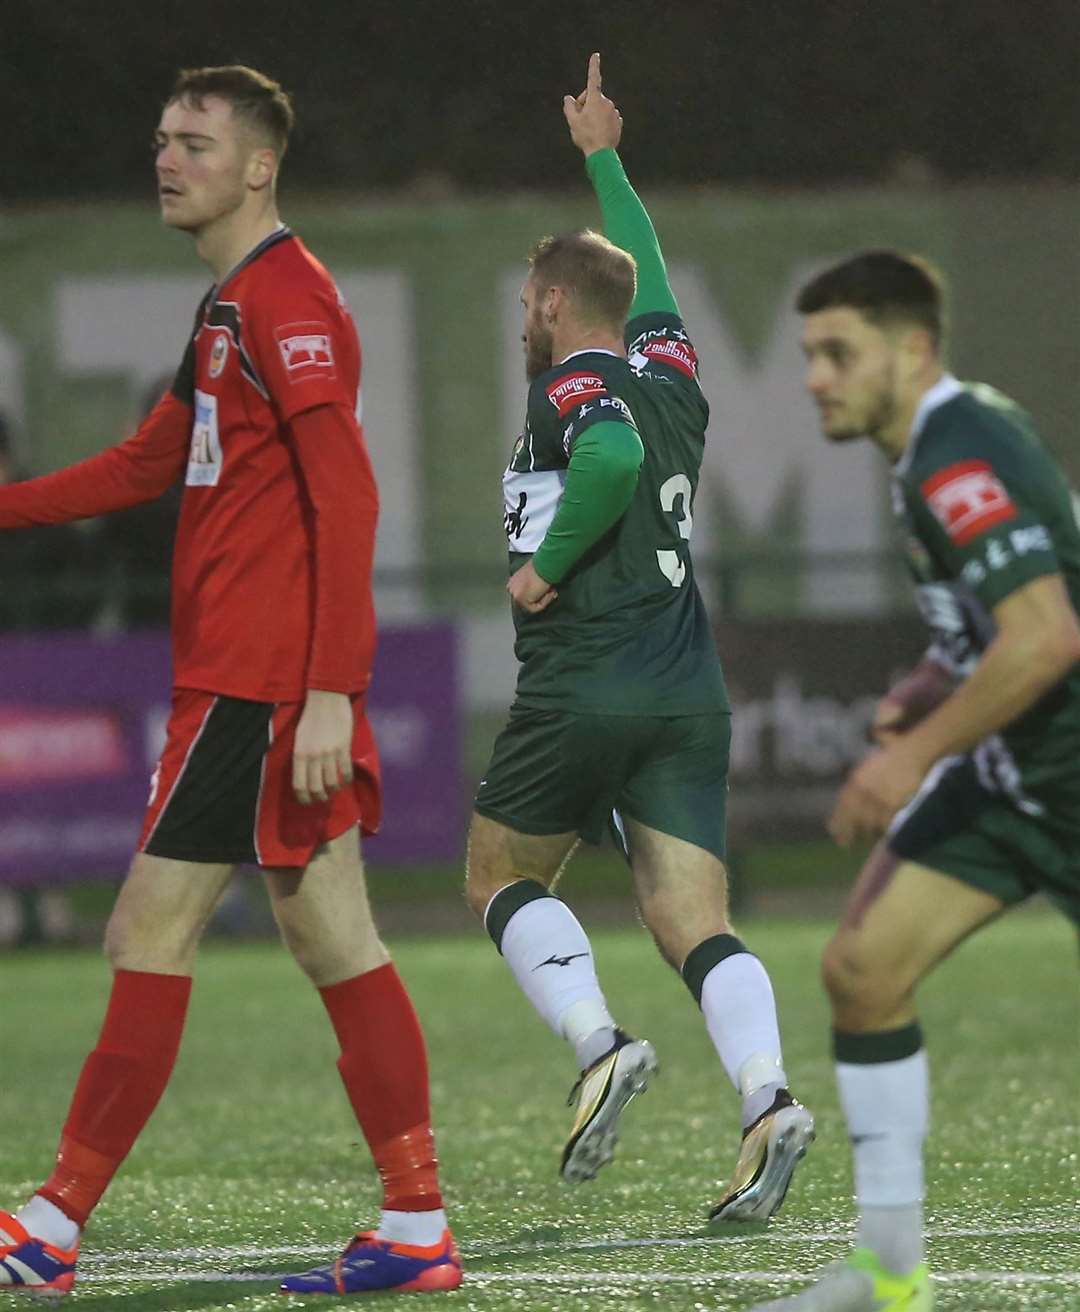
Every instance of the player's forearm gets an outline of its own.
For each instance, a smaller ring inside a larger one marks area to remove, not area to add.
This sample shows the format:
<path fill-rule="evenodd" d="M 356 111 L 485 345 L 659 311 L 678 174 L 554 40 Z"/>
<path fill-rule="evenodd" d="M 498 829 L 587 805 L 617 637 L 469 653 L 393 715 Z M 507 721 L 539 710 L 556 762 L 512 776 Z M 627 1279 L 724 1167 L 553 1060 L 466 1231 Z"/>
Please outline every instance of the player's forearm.
<path fill-rule="evenodd" d="M 123 509 L 157 498 L 180 477 L 190 436 L 190 410 L 175 398 L 163 398 L 131 438 L 75 465 L 47 475 L 0 488 L 0 530 L 76 521 Z"/>
<path fill-rule="evenodd" d="M 643 457 L 643 449 L 636 431 L 626 424 L 605 422 L 592 425 L 580 436 L 575 444 L 558 509 L 544 538 L 533 557 L 533 565 L 537 573 L 549 583 L 558 583 L 593 545 L 616 524 L 625 512 L 634 494 Z"/>
<path fill-rule="evenodd" d="M 303 475 L 315 513 L 315 609 L 313 637 L 306 682 L 309 689 L 343 693 L 359 691 L 366 682 L 368 662 L 373 645 L 371 593 L 378 497 L 372 465 L 356 421 L 342 406 L 322 406 L 295 417 L 290 425 Z"/>
<path fill-rule="evenodd" d="M 986 650 L 972 674 L 928 716 L 904 736 L 904 744 L 926 770 L 945 756 L 966 752 L 988 736 L 1011 724 L 1063 679 L 1080 657 L 1080 649 L 1065 633 L 1058 639 L 1035 629 L 1026 634 L 999 635 Z"/>
<path fill-rule="evenodd" d="M 663 257 L 655 231 L 648 213 L 628 180 L 618 155 L 614 149 L 602 149 L 586 157 L 586 168 L 600 204 L 604 233 L 611 242 L 630 253 L 637 263 L 637 290 L 630 312 L 630 318 L 654 311 L 678 312 L 678 307 L 670 287 Z"/>

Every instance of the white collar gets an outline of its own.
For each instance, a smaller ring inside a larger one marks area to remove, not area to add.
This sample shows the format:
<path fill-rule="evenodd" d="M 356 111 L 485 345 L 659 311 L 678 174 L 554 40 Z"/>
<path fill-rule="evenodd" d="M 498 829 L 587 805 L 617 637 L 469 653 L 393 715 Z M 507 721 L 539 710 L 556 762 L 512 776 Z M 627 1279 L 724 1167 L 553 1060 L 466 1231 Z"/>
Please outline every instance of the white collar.
<path fill-rule="evenodd" d="M 953 399 L 964 390 L 963 386 L 955 376 L 950 373 L 946 373 L 922 395 L 914 416 L 907 446 L 894 467 L 895 471 L 899 474 L 905 473 L 910 464 L 922 433 L 929 417 L 932 412 Z"/>

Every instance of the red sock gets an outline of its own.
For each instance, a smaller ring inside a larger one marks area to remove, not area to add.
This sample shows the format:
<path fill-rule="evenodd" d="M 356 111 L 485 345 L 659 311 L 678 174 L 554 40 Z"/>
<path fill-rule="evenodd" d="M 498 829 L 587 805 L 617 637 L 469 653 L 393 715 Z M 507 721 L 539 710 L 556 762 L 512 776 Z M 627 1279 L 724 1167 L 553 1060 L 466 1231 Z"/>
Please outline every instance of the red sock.
<path fill-rule="evenodd" d="M 384 1209 L 407 1211 L 435 1210 L 442 1207 L 430 1115 L 427 1062 L 423 1036 L 411 1002 L 393 964 L 389 964 L 319 990 L 342 1048 L 338 1066 L 351 1103 L 384 1185 Z"/>
<path fill-rule="evenodd" d="M 84 1064 L 62 1133 L 56 1164 L 48 1180 L 37 1192 L 83 1226 L 157 1104 L 171 1075 L 179 1046 L 191 988 L 191 977 L 117 970 L 107 1011 L 97 1045 Z"/>

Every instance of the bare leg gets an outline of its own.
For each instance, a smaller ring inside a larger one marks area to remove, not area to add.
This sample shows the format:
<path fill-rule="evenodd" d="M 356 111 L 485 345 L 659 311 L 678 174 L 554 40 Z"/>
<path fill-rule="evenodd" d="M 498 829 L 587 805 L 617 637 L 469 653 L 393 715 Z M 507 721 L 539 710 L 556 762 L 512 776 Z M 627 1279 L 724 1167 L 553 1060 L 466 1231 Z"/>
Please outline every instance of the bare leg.
<path fill-rule="evenodd" d="M 641 914 L 663 956 L 679 972 L 691 951 L 706 938 L 731 932 L 728 910 L 727 875 L 724 864 L 713 854 L 684 840 L 652 829 L 628 817 L 624 817 L 636 894 Z"/>
<path fill-rule="evenodd" d="M 294 959 L 317 988 L 323 988 L 385 965 L 391 959 L 377 932 L 370 905 L 357 832 L 354 828 L 318 849 L 305 870 L 267 870 L 264 874 L 273 912 L 283 939 Z"/>

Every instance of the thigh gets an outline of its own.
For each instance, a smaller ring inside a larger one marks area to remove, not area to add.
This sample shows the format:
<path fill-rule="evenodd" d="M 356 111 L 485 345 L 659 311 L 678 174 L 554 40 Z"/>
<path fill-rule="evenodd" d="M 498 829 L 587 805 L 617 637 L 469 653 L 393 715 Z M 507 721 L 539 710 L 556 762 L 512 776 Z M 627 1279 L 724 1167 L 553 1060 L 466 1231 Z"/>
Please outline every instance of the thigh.
<path fill-rule="evenodd" d="M 644 919 L 668 960 L 679 969 L 693 948 L 707 938 L 730 931 L 727 901 L 727 880 L 725 866 L 715 854 L 680 838 L 650 828 L 626 816 L 623 822 L 637 900 Z"/>
<path fill-rule="evenodd" d="M 939 962 L 974 931 L 1000 915 L 1007 905 L 998 897 L 942 871 L 900 859 L 883 844 L 878 846 L 866 863 L 851 894 L 845 916 L 827 951 L 835 963 L 861 979 L 881 978 L 894 993 L 908 993 Z"/>
<path fill-rule="evenodd" d="M 717 866 L 724 860 L 726 845 L 726 813 L 731 732 L 731 718 L 725 713 L 677 717 L 658 721 L 659 729 L 651 739 L 636 768 L 620 790 L 616 804 L 620 816 L 710 854 Z"/>
<path fill-rule="evenodd" d="M 119 892 L 106 930 L 106 951 L 112 966 L 119 969 L 169 974 L 190 974 L 199 940 L 229 880 L 233 866 L 221 863 L 199 863 L 166 859 L 138 853 Z"/>
<path fill-rule="evenodd" d="M 263 872 L 273 911 L 285 942 L 303 969 L 322 988 L 382 965 L 390 959 L 377 933 L 369 901 L 356 826 L 320 847 L 303 870 L 269 869 Z"/>
<path fill-rule="evenodd" d="M 474 813 L 469 830 L 466 861 L 466 874 L 469 898 L 480 914 L 489 899 L 501 888 L 517 879 L 528 878 L 552 888 L 580 840 L 576 831 L 540 835 L 520 832 L 484 814 Z"/>

